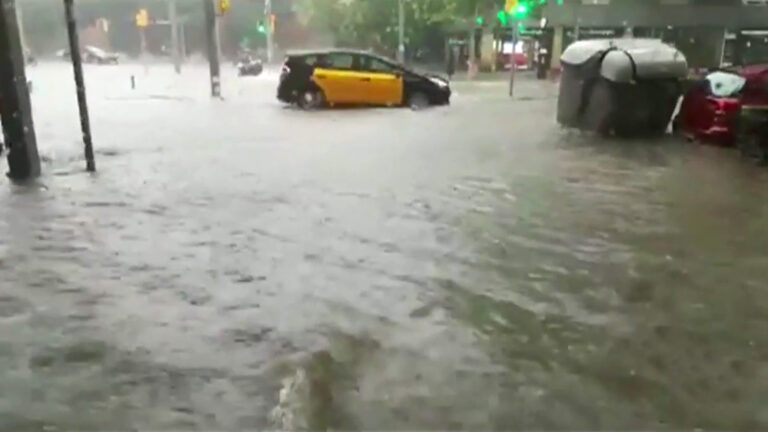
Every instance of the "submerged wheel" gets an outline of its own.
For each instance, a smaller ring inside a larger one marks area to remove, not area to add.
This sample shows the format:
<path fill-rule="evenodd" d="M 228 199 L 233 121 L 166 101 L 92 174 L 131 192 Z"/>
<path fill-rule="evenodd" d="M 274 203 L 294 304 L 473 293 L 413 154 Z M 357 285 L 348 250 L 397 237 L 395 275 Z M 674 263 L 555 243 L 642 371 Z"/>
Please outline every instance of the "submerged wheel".
<path fill-rule="evenodd" d="M 321 108 L 324 104 L 325 99 L 323 94 L 321 90 L 317 89 L 308 89 L 299 93 L 297 100 L 298 105 L 303 109 L 308 110 L 313 110 Z"/>
<path fill-rule="evenodd" d="M 428 107 L 430 104 L 429 99 L 425 93 L 421 92 L 413 92 L 409 97 L 407 102 L 407 106 L 414 110 L 419 110 Z"/>

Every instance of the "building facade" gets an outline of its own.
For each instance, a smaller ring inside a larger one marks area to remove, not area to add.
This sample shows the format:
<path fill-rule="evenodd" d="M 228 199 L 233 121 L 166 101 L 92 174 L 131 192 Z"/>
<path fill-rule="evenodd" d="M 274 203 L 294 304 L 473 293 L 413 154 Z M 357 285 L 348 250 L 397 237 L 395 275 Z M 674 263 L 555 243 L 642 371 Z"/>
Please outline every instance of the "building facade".
<path fill-rule="evenodd" d="M 563 48 L 575 40 L 599 37 L 619 37 L 627 35 L 659 38 L 675 46 L 685 54 L 691 67 L 704 68 L 761 63 L 768 63 L 768 0 L 567 0 L 557 1 L 551 0 L 542 10 L 548 29 L 552 36 L 552 67 L 559 67 L 559 55 Z"/>

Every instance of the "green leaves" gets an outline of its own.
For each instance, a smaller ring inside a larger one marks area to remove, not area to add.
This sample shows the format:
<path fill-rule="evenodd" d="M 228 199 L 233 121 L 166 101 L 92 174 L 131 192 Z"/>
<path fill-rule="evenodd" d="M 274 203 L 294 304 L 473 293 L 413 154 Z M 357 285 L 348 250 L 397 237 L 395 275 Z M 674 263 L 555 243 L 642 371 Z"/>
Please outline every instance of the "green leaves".
<path fill-rule="evenodd" d="M 299 11 L 303 21 L 318 32 L 331 35 L 338 45 L 377 49 L 385 51 L 396 49 L 397 44 L 398 12 L 398 0 L 301 0 Z M 405 15 L 405 37 L 407 46 L 414 47 L 421 43 L 431 29 L 451 26 L 457 24 L 472 25 L 477 17 L 483 17 L 484 23 L 492 22 L 497 10 L 503 5 L 503 0 L 403 0 Z"/>

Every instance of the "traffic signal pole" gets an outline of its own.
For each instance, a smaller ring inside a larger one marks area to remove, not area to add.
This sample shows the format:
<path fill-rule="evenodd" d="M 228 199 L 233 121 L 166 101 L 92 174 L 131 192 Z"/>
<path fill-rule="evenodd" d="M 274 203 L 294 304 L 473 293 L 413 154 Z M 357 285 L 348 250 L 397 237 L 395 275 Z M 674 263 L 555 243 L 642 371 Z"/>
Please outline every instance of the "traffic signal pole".
<path fill-rule="evenodd" d="M 519 25 L 517 19 L 512 19 L 511 21 L 513 29 L 512 46 L 512 50 L 510 70 L 509 91 L 509 96 L 513 98 L 514 96 L 514 89 L 515 77 L 517 68 L 516 61 L 516 47 L 518 42 L 519 36 Z"/>
<path fill-rule="evenodd" d="M 202 0 L 204 8 L 205 30 L 207 45 L 209 68 L 211 91 L 211 96 L 217 98 L 221 98 L 221 84 L 220 69 L 217 42 L 216 19 L 216 13 L 213 0 Z"/>
<path fill-rule="evenodd" d="M 68 34 L 69 46 L 73 67 L 80 118 L 86 164 L 86 170 L 93 173 L 96 169 L 92 141 L 86 95 L 82 67 L 82 62 L 79 44 L 77 29 L 75 20 L 73 0 L 64 0 L 65 12 Z"/>
<path fill-rule="evenodd" d="M 404 0 L 398 0 L 398 44 L 397 59 L 399 63 L 403 64 L 405 61 L 405 43 L 404 39 L 405 29 L 405 21 Z"/>
<path fill-rule="evenodd" d="M 0 114 L 5 145 L 8 150 L 7 158 L 9 169 L 8 176 L 12 179 L 21 181 L 37 177 L 40 173 L 40 161 L 37 147 L 26 76 L 25 77 L 24 60 L 14 0 L 0 0 Z"/>
<path fill-rule="evenodd" d="M 168 15 L 170 23 L 172 59 L 173 59 L 174 69 L 177 74 L 181 74 L 181 56 L 179 40 L 179 33 L 178 18 L 176 0 L 168 0 Z"/>
<path fill-rule="evenodd" d="M 266 32 L 267 54 L 267 63 L 270 64 L 272 63 L 274 54 L 274 34 L 273 36 L 274 29 L 272 23 L 272 0 L 265 0 L 265 8 L 264 12 L 266 25 Z"/>

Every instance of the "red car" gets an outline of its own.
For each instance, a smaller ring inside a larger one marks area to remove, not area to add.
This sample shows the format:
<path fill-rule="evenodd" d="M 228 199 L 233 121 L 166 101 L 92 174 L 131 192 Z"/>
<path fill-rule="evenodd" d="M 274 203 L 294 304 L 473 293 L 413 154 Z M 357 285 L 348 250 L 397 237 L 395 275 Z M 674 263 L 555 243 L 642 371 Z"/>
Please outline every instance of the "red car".
<path fill-rule="evenodd" d="M 673 128 L 690 138 L 726 146 L 732 146 L 736 144 L 740 119 L 744 107 L 751 109 L 757 106 L 768 106 L 768 65 L 757 65 L 743 68 L 737 71 L 722 71 L 714 72 L 699 80 L 695 81 L 685 94 L 678 113 L 673 122 Z"/>
<path fill-rule="evenodd" d="M 524 53 L 518 52 L 514 54 L 514 58 L 517 70 L 526 70 L 529 66 L 529 61 L 528 56 Z M 504 69 L 509 70 L 511 67 L 513 54 L 511 53 L 500 55 L 500 60 Z"/>

